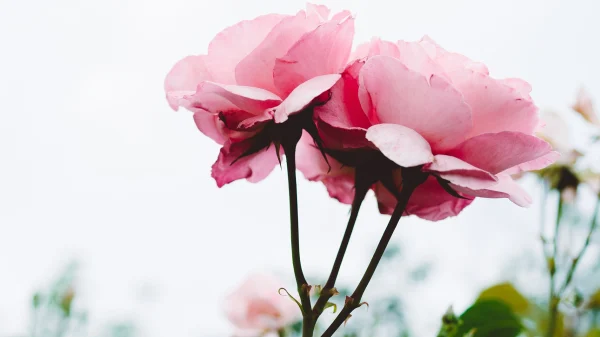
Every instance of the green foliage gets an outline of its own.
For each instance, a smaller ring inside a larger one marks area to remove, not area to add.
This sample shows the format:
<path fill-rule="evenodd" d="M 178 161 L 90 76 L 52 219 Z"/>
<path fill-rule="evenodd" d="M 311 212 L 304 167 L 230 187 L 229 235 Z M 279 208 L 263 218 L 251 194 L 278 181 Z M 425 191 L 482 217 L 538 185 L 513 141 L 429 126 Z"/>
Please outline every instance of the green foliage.
<path fill-rule="evenodd" d="M 473 337 L 517 337 L 523 328 L 519 319 L 508 305 L 501 301 L 495 300 L 479 300 L 464 312 L 460 317 L 461 324 L 459 324 L 455 336 L 463 336 L 469 334 L 474 330 Z"/>
<path fill-rule="evenodd" d="M 480 293 L 477 301 L 490 300 L 498 300 L 503 302 L 507 305 L 516 313 L 521 314 L 525 314 L 530 311 L 531 307 L 529 300 L 518 291 L 512 284 L 508 283 L 502 283 L 486 289 Z"/>

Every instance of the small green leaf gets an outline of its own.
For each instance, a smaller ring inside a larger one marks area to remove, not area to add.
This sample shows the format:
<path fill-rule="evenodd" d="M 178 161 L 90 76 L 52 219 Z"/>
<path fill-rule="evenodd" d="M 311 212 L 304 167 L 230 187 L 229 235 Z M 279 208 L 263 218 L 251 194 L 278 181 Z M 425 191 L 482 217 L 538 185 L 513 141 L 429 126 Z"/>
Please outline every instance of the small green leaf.
<path fill-rule="evenodd" d="M 462 324 L 458 326 L 458 330 L 455 336 L 462 336 L 468 334 L 475 328 L 474 337 L 514 337 L 518 336 L 522 329 L 521 322 L 508 305 L 501 301 L 495 300 L 479 300 L 464 312 L 460 317 Z"/>
<path fill-rule="evenodd" d="M 530 306 L 529 302 L 512 284 L 508 283 L 502 283 L 491 287 L 481 292 L 481 293 L 476 301 L 487 300 L 498 300 L 503 302 L 509 306 L 514 312 L 521 314 L 525 314 L 529 310 Z"/>
<path fill-rule="evenodd" d="M 331 302 L 327 302 L 324 308 L 324 310 L 328 308 L 333 307 L 333 309 L 332 313 L 336 313 L 337 309 L 337 305 L 336 304 Z"/>
<path fill-rule="evenodd" d="M 292 299 L 298 306 L 303 314 L 304 314 L 304 310 L 303 310 L 302 306 L 299 301 L 295 298 L 284 288 L 280 288 L 278 291 L 279 294 L 283 296 L 286 296 L 280 292 L 283 290 L 286 293 L 288 297 Z"/>

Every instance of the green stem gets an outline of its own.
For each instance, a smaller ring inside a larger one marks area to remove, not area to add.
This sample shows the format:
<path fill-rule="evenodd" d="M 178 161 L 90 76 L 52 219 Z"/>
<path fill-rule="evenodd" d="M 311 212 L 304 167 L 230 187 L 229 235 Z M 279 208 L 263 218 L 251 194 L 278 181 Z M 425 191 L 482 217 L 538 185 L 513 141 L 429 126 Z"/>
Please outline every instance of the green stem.
<path fill-rule="evenodd" d="M 360 282 L 350 298 L 346 298 L 346 303 L 338 315 L 322 335 L 322 337 L 331 337 L 336 330 L 347 320 L 353 310 L 361 306 L 361 299 L 381 259 L 397 225 L 405 209 L 411 194 L 418 185 L 414 185 L 410 184 L 405 181 L 399 196 L 397 204 L 393 212 L 386 228 L 372 258 Z"/>
<path fill-rule="evenodd" d="M 337 293 L 334 287 L 343 261 L 344 256 L 348 246 L 358 215 L 362 203 L 370 187 L 369 184 L 362 184 L 356 178 L 355 185 L 355 192 L 350 215 L 344 235 L 340 244 L 336 258 L 329 276 L 313 309 L 313 314 L 315 322 L 322 313 L 329 299 Z"/>
<path fill-rule="evenodd" d="M 289 190 L 291 237 L 292 258 L 293 268 L 299 295 L 302 307 L 303 321 L 303 337 L 312 337 L 313 329 L 311 310 L 311 306 L 309 294 L 309 288 L 305 277 L 302 268 L 300 256 L 299 231 L 299 222 L 296 179 L 296 173 L 295 154 L 297 141 L 284 141 L 282 143 L 286 156 L 286 162 Z"/>
<path fill-rule="evenodd" d="M 559 192 L 558 199 L 557 214 L 553 236 L 552 247 L 552 254 L 549 261 L 547 261 L 550 280 L 549 311 L 550 315 L 549 320 L 549 324 L 547 332 L 547 337 L 553 337 L 555 333 L 558 315 L 558 304 L 560 300 L 560 295 L 556 292 L 555 285 L 556 264 L 558 248 L 558 237 L 563 209 L 563 199 Z"/>
<path fill-rule="evenodd" d="M 600 209 L 600 197 L 596 203 L 596 204 L 588 233 L 585 240 L 584 244 L 579 252 L 575 258 L 573 258 L 571 265 L 567 273 L 566 279 L 561 288 L 558 295 L 562 295 L 566 289 L 570 284 L 574 275 L 574 273 L 579 262 L 585 253 L 590 244 L 591 238 L 597 226 L 597 215 Z"/>

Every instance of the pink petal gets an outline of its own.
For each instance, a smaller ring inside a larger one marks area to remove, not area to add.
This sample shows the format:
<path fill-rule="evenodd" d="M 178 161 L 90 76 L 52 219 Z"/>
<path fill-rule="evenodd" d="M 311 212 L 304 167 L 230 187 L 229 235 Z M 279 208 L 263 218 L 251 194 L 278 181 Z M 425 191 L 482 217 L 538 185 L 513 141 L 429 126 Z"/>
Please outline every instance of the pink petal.
<path fill-rule="evenodd" d="M 450 83 L 435 75 L 428 79 L 417 72 L 413 71 L 396 59 L 384 56 L 376 56 L 369 59 L 360 71 L 360 83 L 364 88 L 368 96 L 368 102 L 363 94 L 360 98 L 363 108 L 372 122 L 401 124 L 416 131 L 428 141 L 434 152 L 452 148 L 464 140 L 466 135 L 472 128 L 470 107 L 463 101 L 461 93 L 454 89 Z"/>
<path fill-rule="evenodd" d="M 254 115 L 261 115 L 265 110 L 277 106 L 282 100 L 276 95 L 263 89 L 251 87 L 232 85 L 225 85 L 206 81 L 199 85 L 197 93 L 199 97 L 204 94 L 212 94 L 220 96 L 229 101 L 242 110 Z M 197 104 L 202 104 L 206 110 L 214 112 L 219 112 L 218 107 L 204 105 L 200 100 Z"/>
<path fill-rule="evenodd" d="M 244 141 L 233 143 L 229 141 L 222 147 L 218 158 L 212 167 L 212 177 L 216 180 L 218 187 L 222 187 L 227 184 L 240 179 L 246 179 L 251 182 L 255 183 L 265 179 L 279 162 L 276 155 L 274 146 L 270 146 L 267 150 L 263 150 L 251 155 L 241 158 L 234 163 L 233 162 L 241 156 L 251 145 L 252 138 Z"/>
<path fill-rule="evenodd" d="M 236 84 L 235 75 L 235 69 L 239 62 L 257 48 L 278 23 L 288 16 L 277 14 L 267 14 L 269 15 L 260 16 L 252 20 L 242 21 L 220 32 L 211 42 L 208 49 L 209 56 L 207 61 L 213 81 L 228 84 Z"/>
<path fill-rule="evenodd" d="M 400 51 L 397 44 L 389 41 L 383 40 L 379 38 L 375 37 L 369 42 L 361 44 L 357 47 L 355 51 L 352 55 L 350 59 L 355 60 L 362 59 L 378 55 L 394 57 L 395 58 L 400 58 Z"/>
<path fill-rule="evenodd" d="M 317 127 L 325 148 L 335 150 L 368 148 L 373 146 L 366 138 L 366 134 L 367 130 L 362 128 L 352 128 L 336 127 L 317 118 L 316 123 Z"/>
<path fill-rule="evenodd" d="M 455 157 L 443 155 L 436 155 L 434 161 L 424 166 L 424 171 L 432 172 L 444 179 L 456 185 L 467 187 L 474 189 L 483 189 L 497 184 L 497 178 L 493 175 L 485 171 L 471 165 Z"/>
<path fill-rule="evenodd" d="M 423 46 L 418 42 L 412 42 L 398 41 L 397 45 L 400 55 L 398 59 L 410 69 L 419 73 L 426 78 L 429 78 L 433 75 L 439 76 L 445 80 L 450 81 L 443 67 L 432 59 Z"/>
<path fill-rule="evenodd" d="M 463 199 L 452 196 L 442 188 L 434 177 L 429 177 L 426 182 L 416 188 L 411 197 L 405 211 L 409 214 L 415 215 L 421 218 L 432 221 L 438 221 L 449 217 L 458 215 L 464 208 L 471 204 L 473 200 L 469 199 Z"/>
<path fill-rule="evenodd" d="M 301 84 L 293 90 L 290 94 L 275 110 L 274 118 L 276 123 L 281 123 L 287 120 L 289 115 L 302 111 L 307 106 L 316 98 L 328 90 L 340 79 L 341 75 L 337 74 L 329 74 L 315 77 Z"/>
<path fill-rule="evenodd" d="M 330 10 L 327 6 L 323 5 L 318 5 L 310 3 L 306 3 L 306 9 L 307 15 L 317 15 L 319 18 L 321 22 L 327 20 L 329 16 L 330 12 Z"/>
<path fill-rule="evenodd" d="M 246 56 L 239 62 L 235 68 L 235 77 L 237 84 L 262 88 L 269 91 L 277 93 L 277 89 L 274 83 L 273 74 L 276 59 L 284 56 L 288 51 L 305 33 L 314 30 L 319 24 L 318 16 L 313 15 L 308 17 L 304 11 L 300 11 L 297 15 L 285 18 L 275 25 L 268 35 Z"/>
<path fill-rule="evenodd" d="M 466 57 L 460 54 L 449 52 L 444 49 L 428 36 L 425 36 L 417 43 L 422 46 L 432 60 L 437 64 L 446 72 L 452 72 L 458 70 L 468 69 L 485 75 L 489 74 L 487 67 L 481 63 L 473 61 Z"/>
<path fill-rule="evenodd" d="M 518 89 L 501 81 L 493 79 L 484 74 L 465 69 L 456 71 L 449 74 L 455 87 L 463 94 L 465 100 L 472 109 L 473 127 L 467 138 L 486 133 L 495 133 L 505 131 L 521 132 L 527 134 L 532 134 L 539 122 L 537 108 L 528 96 L 522 94 L 523 88 Z"/>
<path fill-rule="evenodd" d="M 335 199 L 342 203 L 347 204 L 352 204 L 354 198 L 355 192 L 355 181 L 354 174 L 348 174 L 344 175 L 329 177 L 323 180 L 323 184 L 324 184 L 330 196 Z"/>
<path fill-rule="evenodd" d="M 362 62 L 354 62 L 342 75 L 341 79 L 331 88 L 332 97 L 325 105 L 315 107 L 314 112 L 317 124 L 326 147 L 336 149 L 368 146 L 365 136 L 366 130 L 371 124 L 362 110 L 358 97 L 358 73 L 363 64 Z"/>
<path fill-rule="evenodd" d="M 434 158 L 429 143 L 417 132 L 409 128 L 396 124 L 379 124 L 370 127 L 367 131 L 366 138 L 370 141 L 388 158 L 397 164 L 403 167 L 412 167 L 432 162 Z"/>
<path fill-rule="evenodd" d="M 223 144 L 226 142 L 227 138 L 222 130 L 224 124 L 220 121 L 218 116 L 207 111 L 196 111 L 193 117 L 196 125 L 199 130 L 204 134 L 212 139 L 219 144 Z"/>
<path fill-rule="evenodd" d="M 313 181 L 321 181 L 325 186 L 330 196 L 343 203 L 351 204 L 354 196 L 354 170 L 348 167 L 342 167 L 342 164 L 328 156 L 328 161 L 331 167 L 328 165 L 320 151 L 316 148 L 312 139 L 306 132 L 303 132 L 302 138 L 298 144 L 296 152 L 297 169 L 302 172 L 306 179 Z"/>
<path fill-rule="evenodd" d="M 508 169 L 501 173 L 512 175 L 530 171 L 539 170 L 548 166 L 554 163 L 561 158 L 561 154 L 555 150 L 535 159 L 518 165 Z"/>
<path fill-rule="evenodd" d="M 490 198 L 508 198 L 514 203 L 522 207 L 528 207 L 532 202 L 531 198 L 526 191 L 525 191 L 508 175 L 498 175 L 499 182 L 495 185 L 481 190 L 475 190 L 459 186 L 452 186 L 455 190 L 464 194 L 477 197 Z"/>
<path fill-rule="evenodd" d="M 313 181 L 317 180 L 321 180 L 327 176 L 329 169 L 328 165 L 319 149 L 315 147 L 313 140 L 307 132 L 304 130 L 301 138 L 297 145 L 296 152 L 296 166 L 298 170 L 302 172 L 306 179 Z M 337 165 L 332 165 L 332 169 L 342 166 L 336 161 Z M 327 158 L 329 159 L 333 160 L 333 158 Z"/>
<path fill-rule="evenodd" d="M 548 159 L 552 159 L 555 155 L 546 156 L 552 152 L 551 146 L 546 142 L 536 137 L 517 132 L 501 132 L 497 133 L 487 133 L 468 139 L 446 154 L 462 159 L 474 166 L 494 174 L 496 174 L 518 165 L 531 162 L 532 167 L 542 168 L 544 164 L 548 164 Z M 541 160 L 537 162 L 533 162 L 537 159 Z"/>
<path fill-rule="evenodd" d="M 274 83 L 282 97 L 286 96 L 298 86 L 311 78 L 322 75 L 340 73 L 344 69 L 350 53 L 354 32 L 354 20 L 350 18 L 342 23 L 330 22 L 321 25 L 314 30 L 306 34 L 294 44 L 284 57 L 277 59 L 273 71 Z"/>
<path fill-rule="evenodd" d="M 185 96 L 194 94 L 199 83 L 203 81 L 212 79 L 211 75 L 206 66 L 206 60 L 207 56 L 203 55 L 197 56 L 189 56 L 177 62 L 170 71 L 166 77 L 164 84 L 167 99 L 172 109 L 177 110 L 179 106 L 186 104 L 182 100 Z"/>
<path fill-rule="evenodd" d="M 414 215 L 427 220 L 434 221 L 442 220 L 448 217 L 457 215 L 467 206 L 472 202 L 472 200 L 453 197 L 442 188 L 434 177 L 429 177 L 426 182 L 416 188 L 409 200 L 406 210 L 405 215 Z M 375 185 L 375 192 L 378 202 L 380 212 L 384 214 L 392 214 L 397 202 L 396 198 L 379 183 Z"/>
<path fill-rule="evenodd" d="M 332 19 L 331 17 L 331 21 L 332 21 L 340 23 L 345 20 L 346 20 L 353 17 L 350 11 L 344 10 L 333 15 Z"/>
<path fill-rule="evenodd" d="M 515 89 L 522 96 L 528 99 L 531 99 L 530 94 L 532 90 L 532 89 L 531 85 L 527 82 L 521 79 L 515 78 L 507 78 L 500 81 L 504 84 Z"/>

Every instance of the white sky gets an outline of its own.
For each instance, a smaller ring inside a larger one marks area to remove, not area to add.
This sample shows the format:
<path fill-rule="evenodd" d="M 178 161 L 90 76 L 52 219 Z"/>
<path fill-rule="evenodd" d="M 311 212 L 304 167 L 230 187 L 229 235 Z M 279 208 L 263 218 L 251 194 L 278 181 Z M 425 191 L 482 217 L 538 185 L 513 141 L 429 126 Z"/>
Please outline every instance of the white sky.
<path fill-rule="evenodd" d="M 82 299 L 97 326 L 122 316 L 140 321 L 144 336 L 226 336 L 231 330 L 220 309 L 220 299 L 252 269 L 280 270 L 291 281 L 285 176 L 279 169 L 260 185 L 239 182 L 218 190 L 209 172 L 219 148 L 197 131 L 187 111 L 173 112 L 167 106 L 162 87 L 164 77 L 174 62 L 187 55 L 203 53 L 213 36 L 228 25 L 269 12 L 293 13 L 304 7 L 304 1 L 190 0 L 116 0 L 94 1 L 70 0 L 0 0 L 0 309 L 0 336 L 26 332 L 29 296 L 74 256 L 82 262 Z M 533 96 L 540 106 L 567 109 L 581 83 L 600 99 L 600 50 L 598 41 L 600 4 L 593 0 L 512 0 L 494 1 L 472 0 L 432 1 L 342 0 L 321 2 L 337 9 L 348 8 L 356 14 L 356 39 L 362 42 L 374 35 L 389 39 L 417 39 L 426 33 L 446 48 L 485 63 L 496 77 L 522 77 L 533 85 Z M 398 291 L 407 297 L 407 316 L 418 335 L 431 335 L 438 327 L 438 318 L 450 303 L 462 311 L 480 288 L 508 276 L 516 258 L 526 249 L 537 250 L 537 206 L 522 210 L 505 200 L 477 201 L 458 218 L 436 224 L 404 218 L 396 234 L 407 260 L 398 269 Z M 328 198 L 322 185 L 302 181 L 299 185 L 303 260 L 307 275 L 325 275 L 332 263 L 349 209 Z M 388 218 L 377 214 L 374 199 L 365 203 L 340 279 L 356 283 Z M 426 259 L 437 262 L 429 281 L 418 286 L 403 286 L 403 273 Z M 151 284 L 156 293 L 154 302 L 140 302 L 136 293 L 141 285 Z"/>

